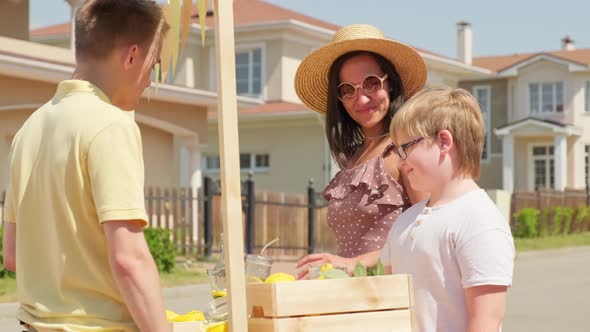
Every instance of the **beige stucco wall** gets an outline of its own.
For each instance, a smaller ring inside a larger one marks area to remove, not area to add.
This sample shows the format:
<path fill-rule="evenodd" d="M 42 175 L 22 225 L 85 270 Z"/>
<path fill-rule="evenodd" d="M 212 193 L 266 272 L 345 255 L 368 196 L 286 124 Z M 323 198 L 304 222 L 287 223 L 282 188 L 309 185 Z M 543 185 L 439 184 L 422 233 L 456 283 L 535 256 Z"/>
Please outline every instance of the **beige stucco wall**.
<path fill-rule="evenodd" d="M 515 80 L 515 109 L 510 122 L 516 121 L 531 116 L 567 123 L 573 123 L 573 99 L 576 93 L 575 87 L 572 83 L 574 77 L 569 71 L 567 66 L 550 61 L 544 60 L 539 60 L 520 69 L 519 75 Z M 544 114 L 542 113 L 530 114 L 530 106 L 529 83 L 555 82 L 563 81 L 564 85 L 564 113 L 558 113 Z"/>
<path fill-rule="evenodd" d="M 175 165 L 174 160 L 173 137 L 171 134 L 149 126 L 139 124 L 142 138 L 145 172 L 145 186 L 158 186 L 169 187 L 175 185 Z"/>
<path fill-rule="evenodd" d="M 179 177 L 178 172 L 179 168 L 177 154 L 178 152 L 173 143 L 174 135 L 164 130 L 139 123 L 142 135 L 145 163 L 146 185 L 177 186 Z M 197 133 L 201 144 L 207 143 L 207 117 L 205 108 L 152 100 L 142 100 L 136 112 Z M 3 93 L 0 97 L 0 107 L 11 105 L 39 105 L 44 103 L 52 97 L 56 88 L 55 84 L 30 81 L 0 75 L 0 89 Z M 6 110 L 0 111 L 0 191 L 5 189 L 8 181 L 7 172 L 7 159 L 11 141 L 13 136 L 34 110 L 30 108 L 16 110 Z"/>
<path fill-rule="evenodd" d="M 142 99 L 137 109 L 137 112 L 155 118 L 162 120 L 195 132 L 199 134 L 199 140 L 201 144 L 207 144 L 207 115 L 206 108 L 188 105 L 157 101 L 153 100 L 149 101 Z"/>
<path fill-rule="evenodd" d="M 324 144 L 325 140 L 322 128 L 317 118 L 308 120 L 272 121 L 253 123 L 239 123 L 240 153 L 253 153 L 270 154 L 270 171 L 254 174 L 256 190 L 279 192 L 305 193 L 309 179 L 313 178 L 316 184 L 316 190 L 321 190 L 328 180 L 324 170 L 325 156 Z M 209 133 L 210 139 L 208 146 L 203 150 L 204 157 L 208 155 L 218 155 L 219 148 L 216 124 L 211 124 Z M 218 173 L 207 173 L 216 178 L 220 177 Z M 242 173 L 242 181 L 248 174 Z"/>
<path fill-rule="evenodd" d="M 6 37 L 24 40 L 29 40 L 29 0 L 16 1 L 18 2 L 8 1 L 0 1 L 0 35 Z"/>
<path fill-rule="evenodd" d="M 473 93 L 475 87 L 490 87 L 490 126 L 488 129 L 490 140 L 490 156 L 488 160 L 482 160 L 481 165 L 481 174 L 478 182 L 481 187 L 488 189 L 498 189 L 502 187 L 502 140 L 494 134 L 494 129 L 507 124 L 508 110 L 508 89 L 507 80 L 503 79 L 498 79 L 494 80 L 476 81 L 460 82 L 459 87 Z"/>

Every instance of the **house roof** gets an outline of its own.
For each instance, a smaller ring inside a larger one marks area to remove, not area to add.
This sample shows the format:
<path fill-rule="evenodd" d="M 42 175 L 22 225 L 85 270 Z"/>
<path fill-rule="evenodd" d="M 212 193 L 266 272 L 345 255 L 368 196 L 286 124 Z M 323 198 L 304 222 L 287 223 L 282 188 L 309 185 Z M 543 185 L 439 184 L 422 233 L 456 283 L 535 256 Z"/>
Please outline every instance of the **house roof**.
<path fill-rule="evenodd" d="M 527 53 L 508 55 L 493 56 L 479 57 L 473 58 L 473 65 L 479 67 L 485 68 L 497 72 L 499 72 L 519 64 L 531 58 L 542 55 L 547 55 L 571 62 L 583 65 L 590 65 L 590 49 L 579 49 L 577 50 L 562 50 L 542 52 Z"/>
<path fill-rule="evenodd" d="M 47 26 L 30 30 L 30 37 L 41 37 L 57 35 L 68 34 L 71 32 L 71 22 L 67 22 L 55 25 Z"/>
<path fill-rule="evenodd" d="M 234 0 L 234 25 L 239 26 L 291 20 L 295 20 L 312 25 L 334 31 L 340 28 L 340 26 L 321 20 L 266 2 L 259 0 Z M 42 37 L 68 34 L 72 31 L 70 22 L 30 30 L 31 37 Z M 207 17 L 206 22 L 209 27 L 214 26 L 214 17 Z M 193 15 L 193 23 L 198 24 L 198 17 L 196 10 Z"/>
<path fill-rule="evenodd" d="M 334 31 L 340 28 L 340 26 L 321 20 L 311 17 L 289 9 L 287 9 L 271 3 L 259 0 L 234 0 L 234 25 L 237 26 L 289 20 L 295 20 Z M 214 26 L 214 17 L 207 17 L 207 26 Z M 194 23 L 198 23 L 198 16 L 196 10 L 193 16 Z"/>
<path fill-rule="evenodd" d="M 496 135 L 500 136 L 509 135 L 512 131 L 530 124 L 551 129 L 556 133 L 563 133 L 569 135 L 574 135 L 578 136 L 582 134 L 582 129 L 573 125 L 564 123 L 557 121 L 552 120 L 533 117 L 527 117 L 520 120 L 498 127 L 494 131 Z"/>
<path fill-rule="evenodd" d="M 249 116 L 266 115 L 271 116 L 281 114 L 302 114 L 304 113 L 315 114 L 315 112 L 309 110 L 305 105 L 297 103 L 284 102 L 280 101 L 270 101 L 263 104 L 258 105 L 254 107 L 244 108 L 239 108 L 239 116 Z M 217 119 L 217 111 L 211 111 L 207 114 L 209 119 Z"/>

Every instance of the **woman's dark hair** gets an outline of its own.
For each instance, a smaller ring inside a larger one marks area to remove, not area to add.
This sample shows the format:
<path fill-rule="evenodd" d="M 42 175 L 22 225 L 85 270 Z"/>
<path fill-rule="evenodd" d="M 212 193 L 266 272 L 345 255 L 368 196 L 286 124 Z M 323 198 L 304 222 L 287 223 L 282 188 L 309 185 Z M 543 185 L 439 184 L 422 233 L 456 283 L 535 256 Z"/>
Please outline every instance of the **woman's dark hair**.
<path fill-rule="evenodd" d="M 404 96 L 402 82 L 393 64 L 380 55 L 372 52 L 364 51 L 355 51 L 344 54 L 335 60 L 329 72 L 328 83 L 327 109 L 325 130 L 331 153 L 341 169 L 346 168 L 346 163 L 353 155 L 358 147 L 364 142 L 364 137 L 361 126 L 353 120 L 345 109 L 341 101 L 337 98 L 338 94 L 338 86 L 341 82 L 339 76 L 343 64 L 348 60 L 359 55 L 368 55 L 374 58 L 380 67 L 384 74 L 388 74 L 389 96 L 390 103 L 388 111 L 383 121 L 382 134 L 386 134 L 389 130 L 391 120 L 404 101 Z"/>

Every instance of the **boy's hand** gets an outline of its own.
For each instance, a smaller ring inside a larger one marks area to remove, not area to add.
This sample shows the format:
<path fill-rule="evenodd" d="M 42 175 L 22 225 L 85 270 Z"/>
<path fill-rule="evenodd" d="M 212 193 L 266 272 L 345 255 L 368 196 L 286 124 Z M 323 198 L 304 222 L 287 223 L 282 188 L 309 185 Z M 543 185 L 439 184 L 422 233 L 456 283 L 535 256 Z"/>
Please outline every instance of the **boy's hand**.
<path fill-rule="evenodd" d="M 507 286 L 485 285 L 465 288 L 465 297 L 468 314 L 468 332 L 498 332 L 504 318 L 505 313 Z"/>

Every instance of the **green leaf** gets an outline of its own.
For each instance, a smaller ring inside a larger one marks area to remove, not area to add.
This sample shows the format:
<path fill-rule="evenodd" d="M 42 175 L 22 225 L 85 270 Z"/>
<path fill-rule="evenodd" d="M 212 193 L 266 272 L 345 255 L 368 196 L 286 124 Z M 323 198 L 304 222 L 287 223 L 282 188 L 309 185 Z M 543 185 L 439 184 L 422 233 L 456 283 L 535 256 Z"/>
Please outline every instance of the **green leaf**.
<path fill-rule="evenodd" d="M 335 279 L 348 278 L 349 276 L 345 271 L 335 268 L 320 273 L 320 275 L 324 277 L 326 279 Z"/>
<path fill-rule="evenodd" d="M 383 264 L 380 259 L 379 259 L 377 263 L 372 269 L 373 274 L 371 275 L 378 276 L 385 275 L 385 269 Z"/>
<path fill-rule="evenodd" d="M 356 263 L 354 270 L 354 277 L 363 277 L 367 276 L 367 270 L 365 266 L 359 262 Z"/>

